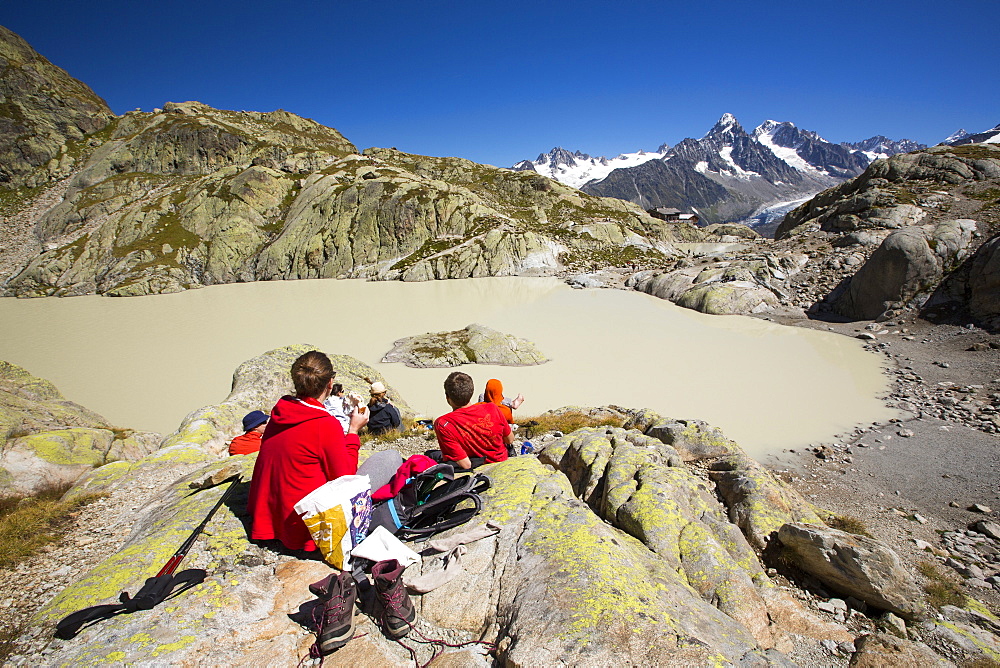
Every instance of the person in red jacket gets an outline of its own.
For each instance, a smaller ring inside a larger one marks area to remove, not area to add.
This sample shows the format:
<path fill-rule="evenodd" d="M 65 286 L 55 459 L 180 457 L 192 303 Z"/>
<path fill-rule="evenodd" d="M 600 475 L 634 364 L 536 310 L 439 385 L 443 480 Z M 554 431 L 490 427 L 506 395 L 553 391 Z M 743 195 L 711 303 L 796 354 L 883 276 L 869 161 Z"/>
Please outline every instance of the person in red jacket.
<path fill-rule="evenodd" d="M 231 441 L 228 451 L 230 455 L 238 455 L 251 454 L 259 451 L 262 437 L 269 416 L 261 411 L 255 410 L 245 416 L 242 422 L 245 433 L 236 437 Z"/>
<path fill-rule="evenodd" d="M 330 480 L 357 473 L 360 442 L 357 432 L 368 422 L 368 414 L 354 411 L 346 436 L 339 421 L 324 408 L 323 403 L 332 390 L 335 372 L 328 357 L 320 351 L 310 351 L 299 357 L 292 365 L 291 374 L 296 395 L 282 397 L 272 409 L 271 416 L 264 432 L 249 491 L 248 510 L 252 517 L 251 538 L 259 540 L 278 539 L 287 549 L 313 551 L 317 549 L 304 523 L 292 507 L 301 499 Z"/>

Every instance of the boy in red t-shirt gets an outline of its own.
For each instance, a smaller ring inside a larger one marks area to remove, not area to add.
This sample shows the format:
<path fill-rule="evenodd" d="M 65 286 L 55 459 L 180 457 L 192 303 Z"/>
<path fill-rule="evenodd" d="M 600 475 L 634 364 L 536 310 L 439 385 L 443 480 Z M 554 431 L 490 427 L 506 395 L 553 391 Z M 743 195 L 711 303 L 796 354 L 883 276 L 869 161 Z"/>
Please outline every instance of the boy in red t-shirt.
<path fill-rule="evenodd" d="M 444 462 L 454 462 L 457 468 L 468 469 L 472 467 L 472 458 L 483 458 L 487 462 L 499 462 L 508 459 L 507 445 L 513 442 L 514 436 L 507 421 L 494 403 L 472 403 L 474 384 L 471 377 L 461 372 L 454 372 L 449 375 L 444 384 L 446 400 L 454 410 L 434 420 L 434 428 Z"/>

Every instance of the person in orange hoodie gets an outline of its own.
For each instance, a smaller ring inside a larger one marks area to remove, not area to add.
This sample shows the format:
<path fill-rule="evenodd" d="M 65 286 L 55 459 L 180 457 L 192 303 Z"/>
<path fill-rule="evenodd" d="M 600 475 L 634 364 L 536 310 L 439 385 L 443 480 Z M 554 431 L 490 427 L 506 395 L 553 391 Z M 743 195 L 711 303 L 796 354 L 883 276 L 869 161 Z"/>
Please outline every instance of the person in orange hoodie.
<path fill-rule="evenodd" d="M 485 402 L 494 403 L 510 425 L 514 423 L 512 411 L 516 409 L 523 403 L 524 399 L 523 395 L 519 394 L 512 400 L 505 400 L 503 393 L 503 387 L 501 382 L 497 379 L 490 379 L 487 383 L 481 401 Z"/>
<path fill-rule="evenodd" d="M 267 414 L 258 410 L 245 415 L 242 422 L 245 433 L 234 438 L 229 445 L 229 455 L 241 455 L 254 453 L 260 451 L 261 438 L 269 418 Z"/>

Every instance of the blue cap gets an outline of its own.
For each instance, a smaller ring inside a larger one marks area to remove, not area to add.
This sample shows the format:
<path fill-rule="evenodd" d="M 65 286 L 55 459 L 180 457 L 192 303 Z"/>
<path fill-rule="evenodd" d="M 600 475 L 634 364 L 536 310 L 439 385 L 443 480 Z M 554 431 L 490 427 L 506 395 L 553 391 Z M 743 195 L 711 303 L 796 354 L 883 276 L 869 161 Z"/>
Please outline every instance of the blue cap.
<path fill-rule="evenodd" d="M 249 431 L 265 423 L 269 419 L 268 415 L 261 411 L 255 410 L 245 416 L 242 422 L 244 431 Z"/>

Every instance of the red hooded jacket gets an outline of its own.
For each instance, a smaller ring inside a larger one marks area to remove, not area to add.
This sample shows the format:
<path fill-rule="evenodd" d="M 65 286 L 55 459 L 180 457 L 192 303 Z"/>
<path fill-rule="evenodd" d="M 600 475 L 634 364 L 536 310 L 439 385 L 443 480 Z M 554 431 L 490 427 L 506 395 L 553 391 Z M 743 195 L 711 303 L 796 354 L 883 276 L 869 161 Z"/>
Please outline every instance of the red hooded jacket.
<path fill-rule="evenodd" d="M 248 509 L 252 517 L 251 539 L 279 539 L 287 549 L 316 550 L 305 525 L 293 508 L 298 501 L 322 485 L 341 476 L 357 474 L 359 442 L 357 434 L 345 435 L 339 422 L 316 399 L 285 396 L 280 399 L 272 410 L 270 419 L 263 435 L 250 487 Z"/>

